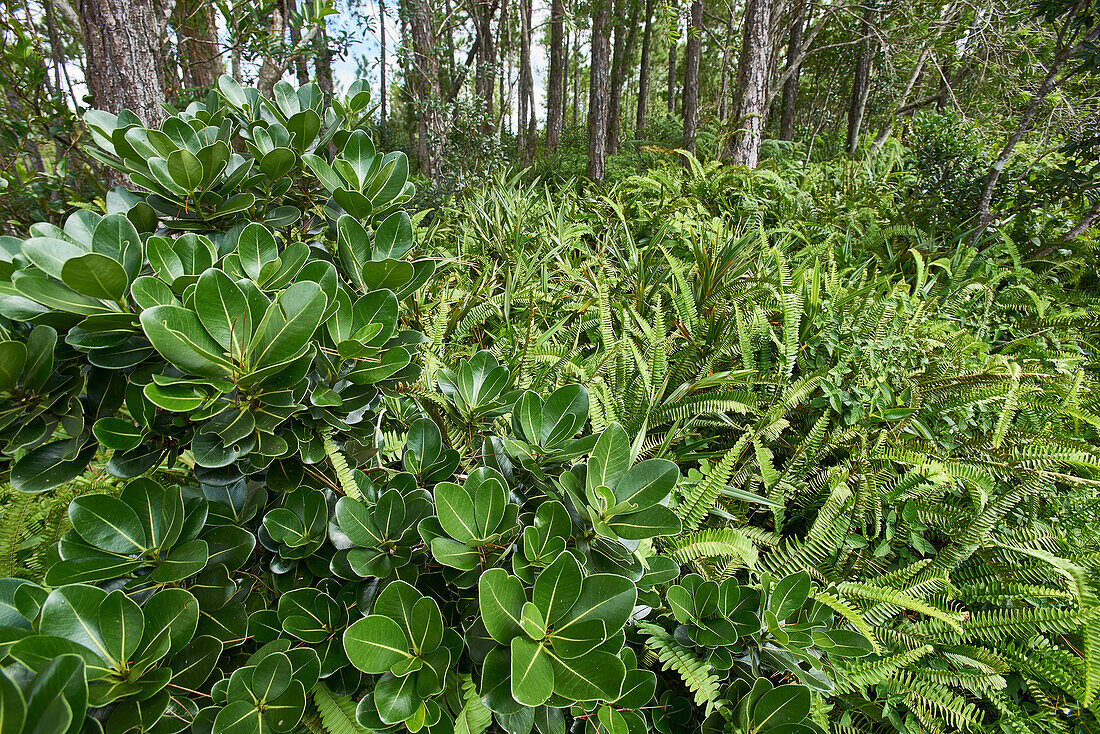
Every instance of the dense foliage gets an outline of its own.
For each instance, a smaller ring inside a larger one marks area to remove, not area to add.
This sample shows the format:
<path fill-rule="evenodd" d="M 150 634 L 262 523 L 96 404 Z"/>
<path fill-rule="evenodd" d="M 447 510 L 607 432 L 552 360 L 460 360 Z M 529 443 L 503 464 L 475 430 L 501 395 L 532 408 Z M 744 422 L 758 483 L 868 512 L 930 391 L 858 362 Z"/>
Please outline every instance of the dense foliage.
<path fill-rule="evenodd" d="M 140 190 L 113 189 L 102 204 L 0 241 L 0 441 L 11 486 L 3 489 L 0 598 L 0 732 L 409 732 L 542 734 L 724 731 L 739 734 L 980 731 L 1085 732 L 1095 727 L 1100 675 L 1095 491 L 1098 484 L 1094 269 L 1089 249 L 1046 239 L 1043 221 L 967 244 L 896 222 L 919 210 L 929 231 L 953 220 L 953 197 L 894 158 L 808 165 L 779 151 L 757 171 L 695 162 L 658 167 L 602 191 L 497 180 L 426 215 L 405 211 L 415 195 L 404 153 L 379 153 L 363 130 L 370 98 L 361 84 L 330 100 L 314 86 L 276 85 L 272 100 L 223 76 L 219 88 L 153 130 L 128 115 L 88 114 L 93 157 L 128 174 Z"/>

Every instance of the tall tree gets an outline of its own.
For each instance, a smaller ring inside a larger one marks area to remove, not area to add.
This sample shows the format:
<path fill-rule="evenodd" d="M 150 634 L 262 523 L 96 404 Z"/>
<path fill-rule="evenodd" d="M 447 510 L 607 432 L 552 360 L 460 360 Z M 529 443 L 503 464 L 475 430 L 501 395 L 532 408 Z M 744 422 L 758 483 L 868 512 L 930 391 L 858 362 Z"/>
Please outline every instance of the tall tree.
<path fill-rule="evenodd" d="M 763 137 L 768 89 L 769 67 L 771 56 L 772 0 L 747 0 L 743 24 L 744 29 L 738 67 L 738 84 L 732 120 L 734 131 L 727 139 L 723 156 L 733 163 L 755 168 L 759 161 L 759 154 Z"/>
<path fill-rule="evenodd" d="M 565 68 L 568 64 L 567 49 L 564 48 L 564 0 L 551 0 L 549 64 L 546 131 L 547 139 L 547 147 L 551 150 L 557 149 L 562 128 L 564 97 L 564 86 Z"/>
<path fill-rule="evenodd" d="M 591 38 L 590 80 L 588 98 L 588 157 L 587 174 L 592 180 L 601 181 L 605 178 L 605 163 L 607 139 L 608 96 L 610 57 L 610 13 L 609 0 L 595 0 L 593 11 Z"/>
<path fill-rule="evenodd" d="M 645 15 L 639 74 L 636 125 L 636 131 L 644 129 L 647 113 L 647 102 L 649 87 L 649 67 L 650 47 L 652 35 L 652 23 L 655 6 L 655 0 L 645 0 Z"/>
<path fill-rule="evenodd" d="M 692 0 L 690 11 L 684 62 L 684 79 L 682 101 L 683 125 L 683 134 L 682 147 L 690 153 L 695 155 L 696 149 L 697 115 L 698 111 L 698 81 L 703 29 L 703 0 Z"/>
<path fill-rule="evenodd" d="M 875 19 L 877 10 L 872 2 L 865 7 L 861 25 L 861 39 L 860 50 L 853 75 L 849 105 L 846 150 L 849 157 L 855 157 L 859 149 L 860 134 L 870 88 L 870 74 L 874 57 L 877 52 L 877 44 L 875 32 Z"/>
<path fill-rule="evenodd" d="M 577 126 L 579 117 L 580 95 L 580 80 L 581 72 L 579 31 L 575 30 L 573 36 L 573 44 L 572 55 L 574 60 L 573 67 L 572 94 L 572 124 Z"/>
<path fill-rule="evenodd" d="M 429 0 L 402 0 L 405 27 L 410 37 L 405 47 L 411 49 L 410 64 L 418 122 L 417 152 L 422 173 L 434 181 L 439 181 L 442 146 L 442 116 L 438 108 L 441 95 L 439 76 L 438 58 L 434 51 L 434 29 Z"/>
<path fill-rule="evenodd" d="M 535 111 L 533 72 L 531 62 L 532 8 L 533 0 L 520 0 L 520 68 L 519 113 L 517 125 L 519 151 L 524 165 L 529 165 L 533 157 L 535 141 L 532 134 L 537 130 Z"/>
<path fill-rule="evenodd" d="M 608 155 L 613 155 L 618 152 L 621 128 L 622 95 L 624 83 L 629 75 L 627 69 L 633 57 L 633 51 L 636 41 L 638 24 L 642 6 L 639 0 L 621 0 L 621 4 L 630 4 L 630 14 L 624 25 L 622 22 L 615 25 L 614 44 L 609 82 L 610 88 L 610 96 L 608 106 Z M 622 18 L 622 5 L 617 3 L 619 7 L 615 17 Z"/>
<path fill-rule="evenodd" d="M 146 126 L 157 127 L 166 117 L 161 105 L 166 101 L 162 78 L 161 29 L 158 5 L 154 0 L 83 0 L 80 4 L 80 23 L 86 57 L 85 76 L 87 86 L 96 107 L 115 113 L 127 109 L 136 114 Z"/>
<path fill-rule="evenodd" d="M 808 22 L 807 0 L 800 0 L 794 13 L 789 34 L 785 71 L 788 75 L 783 87 L 783 106 L 781 114 L 779 140 L 792 141 L 797 110 L 797 95 L 802 61 L 801 57 L 803 33 Z"/>

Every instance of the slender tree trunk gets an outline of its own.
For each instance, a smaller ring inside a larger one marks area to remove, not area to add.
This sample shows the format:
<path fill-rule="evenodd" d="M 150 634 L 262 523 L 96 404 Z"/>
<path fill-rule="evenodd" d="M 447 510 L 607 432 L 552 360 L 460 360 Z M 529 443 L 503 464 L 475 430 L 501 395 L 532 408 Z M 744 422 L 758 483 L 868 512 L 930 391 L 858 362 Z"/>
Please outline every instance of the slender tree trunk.
<path fill-rule="evenodd" d="M 772 0 L 748 0 L 745 11 L 744 30 L 738 68 L 738 88 L 734 106 L 733 125 L 735 129 L 727 141 L 725 157 L 733 163 L 755 168 L 758 164 L 765 123 L 764 114 L 767 100 L 769 71 L 772 15 Z"/>
<path fill-rule="evenodd" d="M 81 0 L 79 10 L 86 58 L 85 73 L 88 90 L 96 107 L 116 114 L 126 108 L 139 117 L 146 126 L 156 127 L 164 120 L 165 114 L 161 106 L 166 101 L 162 81 L 162 60 L 159 47 L 160 25 L 156 4 L 151 0 Z"/>
<path fill-rule="evenodd" d="M 1071 240 L 1082 235 L 1090 229 L 1100 218 L 1100 201 L 1098 201 L 1087 210 L 1079 223 L 1064 234 L 1063 239 L 1067 240 Z"/>
<path fill-rule="evenodd" d="M 282 69 L 276 54 L 272 54 L 264 58 L 258 74 L 257 87 L 262 95 L 271 98 L 274 84 L 278 81 L 282 74 Z M 275 43 L 277 47 L 283 43 L 286 30 L 286 11 L 285 2 L 276 2 L 271 13 L 270 27 L 268 31 L 271 41 Z"/>
<path fill-rule="evenodd" d="M 298 52 L 293 61 L 296 79 L 299 86 L 305 85 L 309 82 L 309 78 L 305 55 Z M 301 30 L 298 26 L 291 24 L 289 31 L 291 44 L 292 48 L 298 48 L 301 41 Z M 295 0 L 286 0 L 288 13 L 295 12 Z"/>
<path fill-rule="evenodd" d="M 588 161 L 587 174 L 592 180 L 601 181 L 605 178 L 605 161 L 607 140 L 608 96 L 610 57 L 610 37 L 609 33 L 610 15 L 609 0 L 596 0 L 596 6 L 593 13 L 591 40 L 591 51 L 588 117 Z"/>
<path fill-rule="evenodd" d="M 517 122 L 519 151 L 524 165 L 530 165 L 533 155 L 534 142 L 531 138 L 532 131 L 536 129 L 533 84 L 533 73 L 531 65 L 531 44 L 532 0 L 520 0 L 520 116 Z"/>
<path fill-rule="evenodd" d="M 332 66 L 333 54 L 329 46 L 327 34 L 324 28 L 319 28 L 314 38 L 315 52 L 314 60 L 316 81 L 322 92 L 328 95 L 334 94 L 334 80 Z"/>
<path fill-rule="evenodd" d="M 797 109 L 797 96 L 801 64 L 800 54 L 802 49 L 802 43 L 803 33 L 807 23 L 806 4 L 804 0 L 800 5 L 792 23 L 789 39 L 786 60 L 786 71 L 790 72 L 783 88 L 783 106 L 780 124 L 780 140 L 789 141 L 793 140 Z"/>
<path fill-rule="evenodd" d="M 564 52 L 563 32 L 564 28 L 564 0 L 551 0 L 549 64 L 546 132 L 548 150 L 556 150 L 558 146 L 562 127 L 564 82 L 563 81 L 568 59 Z"/>
<path fill-rule="evenodd" d="M 564 128 L 568 107 L 570 103 L 569 95 L 570 77 L 570 63 L 576 63 L 576 59 L 571 57 L 570 52 L 570 33 L 567 27 L 564 31 L 563 50 L 563 55 L 564 59 L 563 63 L 561 85 L 561 128 Z"/>
<path fill-rule="evenodd" d="M 380 128 L 382 132 L 382 139 L 384 144 L 387 124 L 387 88 L 386 69 L 387 63 L 386 40 L 386 30 L 385 23 L 386 19 L 385 6 L 385 0 L 379 0 L 378 8 L 379 18 L 380 40 L 379 73 L 380 85 L 379 89 L 380 101 Z"/>
<path fill-rule="evenodd" d="M 511 66 L 509 53 L 510 47 L 510 28 L 509 24 L 510 14 L 509 0 L 502 0 L 497 33 L 497 43 L 501 73 L 499 77 L 498 88 L 500 103 L 500 111 L 498 116 L 497 133 L 499 138 L 503 137 L 506 124 L 511 113 Z"/>
<path fill-rule="evenodd" d="M 620 140 L 622 100 L 623 89 L 627 76 L 627 66 L 632 58 L 637 35 L 637 30 L 641 4 L 636 0 L 623 0 L 630 3 L 630 16 L 626 23 L 627 28 L 624 32 L 622 23 L 615 26 L 615 39 L 610 76 L 610 94 L 608 110 L 608 155 L 613 155 L 618 152 Z"/>
<path fill-rule="evenodd" d="M 669 41 L 667 73 L 667 111 L 670 116 L 675 112 L 675 93 L 676 83 L 677 49 L 678 45 L 675 37 L 670 37 Z"/>
<path fill-rule="evenodd" d="M 579 118 L 580 94 L 580 82 L 581 68 L 579 46 L 579 32 L 575 31 L 573 39 L 573 50 L 572 55 L 574 59 L 573 69 L 572 92 L 572 125 L 577 126 Z"/>
<path fill-rule="evenodd" d="M 928 55 L 927 47 L 922 53 L 909 78 L 900 99 L 898 106 L 883 122 L 871 146 L 868 155 L 873 156 L 880 150 L 888 137 L 894 123 L 897 118 L 907 106 L 909 97 L 924 68 Z"/>
<path fill-rule="evenodd" d="M 734 9 L 731 3 L 729 9 L 729 17 L 727 22 L 725 40 L 722 56 L 720 75 L 719 94 L 717 105 L 717 115 L 719 122 L 725 122 L 728 115 L 729 99 L 729 75 L 730 59 L 733 46 L 732 42 L 734 35 Z"/>
<path fill-rule="evenodd" d="M 846 149 L 849 158 L 855 158 L 859 150 L 860 134 L 870 88 L 870 76 L 872 63 L 877 50 L 874 26 L 877 11 L 872 3 L 865 8 L 862 24 L 862 42 L 853 77 L 849 104 Z"/>
<path fill-rule="evenodd" d="M 441 96 L 439 77 L 438 57 L 434 52 L 434 33 L 429 0 L 405 0 L 407 19 L 407 28 L 412 41 L 407 46 L 412 49 L 411 59 L 412 73 L 418 117 L 418 135 L 417 148 L 421 171 L 434 182 L 439 181 L 442 144 L 442 120 L 438 106 Z"/>
<path fill-rule="evenodd" d="M 639 73 L 636 123 L 636 136 L 644 129 L 646 120 L 649 82 L 650 48 L 652 33 L 652 21 L 655 8 L 655 0 L 645 0 L 645 16 Z"/>
<path fill-rule="evenodd" d="M 690 14 L 684 61 L 684 78 L 682 104 L 683 120 L 683 135 L 682 146 L 685 150 L 694 155 L 696 151 L 696 143 L 698 100 L 698 78 L 703 32 L 703 0 L 692 0 Z"/>

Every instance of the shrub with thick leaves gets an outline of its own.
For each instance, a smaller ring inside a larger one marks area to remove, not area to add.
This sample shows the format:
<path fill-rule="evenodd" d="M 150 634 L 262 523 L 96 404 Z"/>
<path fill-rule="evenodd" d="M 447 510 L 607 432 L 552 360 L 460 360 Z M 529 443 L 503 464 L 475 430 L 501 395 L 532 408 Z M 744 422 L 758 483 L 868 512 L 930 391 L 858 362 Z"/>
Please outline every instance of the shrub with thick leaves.
<path fill-rule="evenodd" d="M 664 539 L 681 531 L 681 519 L 668 505 L 681 473 L 671 460 L 638 457 L 642 442 L 617 423 L 590 432 L 586 389 L 568 384 L 548 395 L 516 388 L 511 372 L 486 350 L 437 372 L 439 393 L 393 418 L 380 414 L 384 395 L 419 375 L 415 351 L 422 340 L 401 304 L 434 273 L 433 260 L 413 258 L 413 221 L 399 208 L 412 194 L 404 155 L 378 153 L 359 126 L 370 97 L 359 83 L 338 99 L 279 83 L 273 101 L 223 78 L 218 91 L 149 130 L 128 113 L 88 115 L 97 158 L 129 174 L 143 192 L 111 191 L 104 212 L 78 211 L 61 228 L 35 224 L 26 240 L 0 240 L 0 445 L 17 489 L 36 492 L 75 477 L 97 453 L 110 454 L 108 471 L 127 480 L 120 492 L 79 495 L 41 584 L 0 579 L 0 732 L 262 734 L 335 726 L 377 732 L 479 733 L 492 725 L 511 734 L 689 732 L 701 729 L 794 734 L 818 730 L 808 719 L 810 689 L 828 689 L 830 657 L 858 657 L 876 649 L 828 606 L 805 574 L 753 584 L 708 580 L 661 552 Z M 382 429 L 406 434 L 399 462 L 383 462 Z"/>

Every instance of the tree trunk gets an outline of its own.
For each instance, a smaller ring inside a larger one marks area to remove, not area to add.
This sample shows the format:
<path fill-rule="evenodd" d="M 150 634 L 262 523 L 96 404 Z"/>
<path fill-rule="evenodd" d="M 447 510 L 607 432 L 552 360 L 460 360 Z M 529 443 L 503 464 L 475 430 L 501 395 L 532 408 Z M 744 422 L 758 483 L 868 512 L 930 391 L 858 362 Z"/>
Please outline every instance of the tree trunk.
<path fill-rule="evenodd" d="M 214 12 L 209 0 L 177 0 L 174 12 L 174 24 L 177 36 L 177 47 L 179 51 L 184 86 L 206 91 L 215 87 L 219 76 L 225 73 L 225 67 L 222 60 Z"/>
<path fill-rule="evenodd" d="M 579 46 L 579 32 L 575 31 L 573 37 L 573 44 L 572 55 L 574 60 L 573 67 L 572 94 L 572 123 L 574 126 L 578 124 L 579 117 L 580 95 L 580 82 L 581 68 Z"/>
<path fill-rule="evenodd" d="M 855 158 L 859 148 L 860 134 L 870 88 L 870 75 L 873 59 L 877 51 L 874 26 L 876 10 L 873 4 L 865 7 L 861 30 L 862 34 L 861 47 L 853 77 L 849 104 L 846 149 L 849 158 Z"/>
<path fill-rule="evenodd" d="M 764 113 L 767 101 L 771 36 L 772 0 L 748 0 L 745 11 L 743 38 L 738 67 L 738 88 L 735 100 L 733 121 L 734 131 L 727 141 L 725 157 L 733 163 L 755 168 L 759 161 L 759 154 L 764 132 Z"/>
<path fill-rule="evenodd" d="M 266 97 L 271 98 L 274 84 L 278 82 L 285 67 L 281 67 L 279 63 L 278 54 L 274 53 L 265 57 L 258 72 L 257 87 L 261 94 Z M 286 8 L 283 2 L 276 2 L 272 8 L 269 32 L 270 40 L 278 47 L 283 43 L 286 26 Z"/>
<path fill-rule="evenodd" d="M 696 142 L 698 99 L 698 78 L 703 32 L 703 0 L 692 0 L 690 14 L 684 61 L 684 78 L 682 104 L 683 118 L 683 134 L 682 147 L 694 156 L 696 150 Z"/>
<path fill-rule="evenodd" d="M 790 33 L 786 59 L 786 70 L 790 72 L 783 88 L 783 105 L 780 124 L 780 140 L 787 141 L 793 140 L 797 109 L 797 96 L 801 64 L 800 54 L 802 49 L 802 38 L 807 23 L 805 5 L 805 1 L 800 6 L 793 20 Z"/>
<path fill-rule="evenodd" d="M 87 87 L 95 106 L 115 114 L 126 108 L 134 113 L 149 127 L 157 127 L 166 117 L 161 105 L 166 101 L 162 81 L 162 62 L 159 45 L 161 34 L 157 6 L 152 0 L 82 0 L 79 7 L 82 34 L 86 56 L 85 75 Z"/>
<path fill-rule="evenodd" d="M 551 0 L 549 64 L 546 132 L 548 150 L 556 150 L 558 146 L 562 127 L 564 82 L 564 67 L 569 63 L 563 49 L 564 11 L 564 0 Z"/>
<path fill-rule="evenodd" d="M 295 54 L 294 62 L 295 76 L 299 86 L 305 85 L 309 82 L 309 78 L 305 55 L 300 53 Z M 290 38 L 292 48 L 300 48 L 301 38 L 301 29 L 297 26 L 292 24 L 290 27 Z M 287 0 L 287 7 L 289 13 L 295 11 L 295 0 Z"/>
<path fill-rule="evenodd" d="M 928 49 L 925 48 L 918 60 L 903 92 L 898 106 L 883 122 L 874 140 L 868 153 L 869 157 L 874 156 L 881 148 L 885 142 L 896 119 L 906 108 L 909 97 L 924 68 L 928 55 Z"/>
<path fill-rule="evenodd" d="M 483 102 L 485 121 L 482 131 L 488 134 L 493 130 L 496 58 L 496 52 L 492 30 L 492 22 L 496 7 L 496 3 L 489 0 L 475 0 L 472 11 L 477 26 L 476 39 L 478 50 L 475 89 L 477 95 Z"/>
<path fill-rule="evenodd" d="M 314 40 L 315 48 L 315 75 L 317 83 L 322 92 L 328 95 L 334 94 L 334 80 L 332 66 L 333 54 L 329 46 L 327 34 L 324 28 L 318 27 Z"/>
<path fill-rule="evenodd" d="M 442 121 L 437 105 L 441 95 L 439 76 L 438 58 L 434 51 L 434 32 L 428 0 L 405 0 L 406 22 L 411 42 L 406 46 L 412 49 L 411 59 L 412 73 L 418 117 L 418 134 L 417 149 L 421 172 L 435 183 L 439 182 L 442 144 Z"/>
<path fill-rule="evenodd" d="M 645 126 L 647 111 L 646 111 L 649 82 L 649 66 L 650 46 L 652 34 L 652 18 L 655 8 L 655 0 L 645 0 L 645 16 L 639 74 L 636 125 L 636 137 Z"/>
<path fill-rule="evenodd" d="M 517 125 L 519 152 L 524 166 L 530 165 L 533 156 L 534 142 L 531 138 L 532 131 L 536 129 L 533 83 L 533 73 L 531 65 L 531 40 L 532 0 L 520 0 L 520 114 Z"/>
<path fill-rule="evenodd" d="M 384 144 L 387 119 L 387 94 L 386 71 L 387 57 L 386 53 L 385 0 L 379 0 L 378 8 L 379 16 L 380 40 L 379 74 L 380 80 L 380 127 L 382 131 Z"/>
<path fill-rule="evenodd" d="M 729 96 L 729 75 L 730 57 L 732 49 L 732 41 L 734 33 L 734 9 L 732 4 L 729 9 L 729 17 L 727 22 L 726 31 L 720 74 L 719 95 L 717 105 L 717 117 L 719 122 L 725 122 L 728 116 Z"/>
<path fill-rule="evenodd" d="M 1082 235 L 1090 229 L 1100 218 L 1100 201 L 1098 201 L 1087 210 L 1080 222 L 1064 234 L 1062 239 L 1071 240 Z"/>
<path fill-rule="evenodd" d="M 621 23 L 615 27 L 615 39 L 610 76 L 610 96 L 608 106 L 608 156 L 618 153 L 620 138 L 622 99 L 623 87 L 627 77 L 627 67 L 633 56 L 633 50 L 637 37 L 638 17 L 641 11 L 641 6 L 638 0 L 624 0 L 632 5 L 625 35 Z"/>
<path fill-rule="evenodd" d="M 588 159 L 587 174 L 592 180 L 601 181 L 605 178 L 605 160 L 607 140 L 608 92 L 610 58 L 610 42 L 609 29 L 610 17 L 609 0 L 596 0 L 593 16 L 591 39 L 590 79 L 588 113 Z"/>
<path fill-rule="evenodd" d="M 677 50 L 677 42 L 675 36 L 670 36 L 668 52 L 667 79 L 667 111 L 669 115 L 673 114 L 675 110 L 676 64 Z"/>

